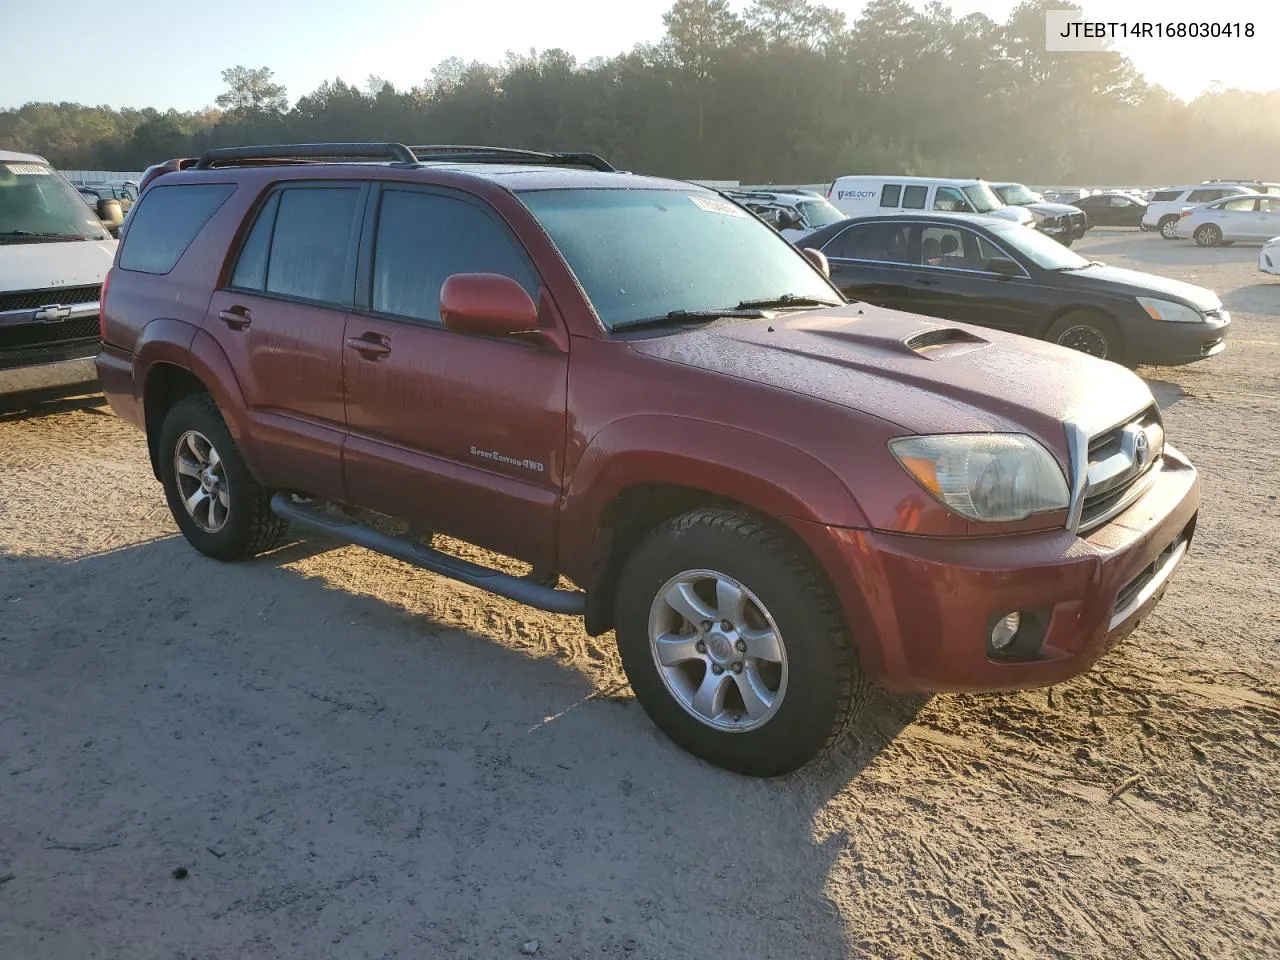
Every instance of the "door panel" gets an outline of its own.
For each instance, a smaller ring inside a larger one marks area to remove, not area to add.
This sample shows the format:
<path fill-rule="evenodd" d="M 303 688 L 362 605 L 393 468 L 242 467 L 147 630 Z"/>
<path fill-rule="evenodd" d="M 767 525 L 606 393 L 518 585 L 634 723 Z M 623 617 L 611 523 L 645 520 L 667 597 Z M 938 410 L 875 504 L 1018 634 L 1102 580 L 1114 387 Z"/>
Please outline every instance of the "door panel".
<path fill-rule="evenodd" d="M 846 297 L 868 303 L 892 309 L 909 310 L 910 288 L 910 273 L 908 267 L 844 260 L 830 260 L 831 279 Z"/>
<path fill-rule="evenodd" d="M 238 380 L 252 428 L 252 441 L 266 486 L 297 488 L 325 498 L 344 499 L 340 451 L 346 433 L 342 373 L 344 359 L 343 336 L 354 283 L 355 258 L 366 186 L 349 181 L 341 183 L 303 182 L 276 189 L 264 201 L 237 257 L 228 288 L 213 293 L 204 326 L 226 353 Z"/>
<path fill-rule="evenodd" d="M 344 337 L 346 417 L 350 433 L 344 453 L 344 475 L 352 503 L 405 519 L 420 530 L 440 532 L 546 567 L 555 565 L 557 520 L 564 465 L 568 354 L 555 347 L 456 333 L 439 324 L 439 291 L 445 277 L 460 272 L 498 273 L 515 278 L 539 304 L 544 325 L 559 325 L 559 318 L 523 248 L 496 215 L 478 201 L 443 191 L 383 188 L 362 243 L 361 309 L 349 316 Z"/>

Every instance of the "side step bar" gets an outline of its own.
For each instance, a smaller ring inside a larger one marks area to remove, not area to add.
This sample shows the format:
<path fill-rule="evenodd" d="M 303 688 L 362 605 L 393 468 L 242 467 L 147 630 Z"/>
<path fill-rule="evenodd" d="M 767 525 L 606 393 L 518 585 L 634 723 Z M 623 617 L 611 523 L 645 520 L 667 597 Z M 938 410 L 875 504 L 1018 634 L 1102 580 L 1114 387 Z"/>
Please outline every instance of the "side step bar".
<path fill-rule="evenodd" d="M 452 556 L 422 544 L 376 530 L 345 516 L 322 513 L 305 505 L 293 502 L 288 493 L 276 493 L 270 502 L 273 512 L 292 523 L 393 557 L 418 567 L 533 607 L 561 614 L 580 615 L 585 612 L 585 594 L 580 591 L 561 590 L 539 584 L 527 578 L 517 577 Z"/>

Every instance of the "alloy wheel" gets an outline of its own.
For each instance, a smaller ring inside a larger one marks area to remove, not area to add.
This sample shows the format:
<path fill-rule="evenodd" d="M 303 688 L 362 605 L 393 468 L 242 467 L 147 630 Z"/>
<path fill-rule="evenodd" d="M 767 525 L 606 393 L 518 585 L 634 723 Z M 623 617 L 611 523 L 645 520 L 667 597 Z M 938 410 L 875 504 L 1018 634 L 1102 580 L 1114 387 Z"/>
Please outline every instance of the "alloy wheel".
<path fill-rule="evenodd" d="M 224 463 L 211 442 L 200 431 L 188 430 L 181 435 L 174 449 L 175 476 L 183 504 L 187 512 L 200 529 L 208 533 L 217 533 L 226 525 L 231 501 L 229 484 Z"/>

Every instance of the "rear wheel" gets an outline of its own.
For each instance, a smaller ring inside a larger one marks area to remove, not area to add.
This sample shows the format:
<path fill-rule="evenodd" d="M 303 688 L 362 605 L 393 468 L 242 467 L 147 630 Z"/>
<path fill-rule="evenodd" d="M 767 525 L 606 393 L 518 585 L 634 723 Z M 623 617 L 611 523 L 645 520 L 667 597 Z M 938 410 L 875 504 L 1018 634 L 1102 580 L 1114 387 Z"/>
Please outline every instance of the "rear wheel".
<path fill-rule="evenodd" d="M 1123 346 L 1121 336 L 1114 322 L 1103 314 L 1088 310 L 1075 310 L 1064 315 L 1051 325 L 1045 335 L 1045 340 L 1077 350 L 1099 358 L 1123 363 Z"/>
<path fill-rule="evenodd" d="M 834 597 L 806 554 L 785 535 L 762 522 L 723 510 L 698 508 L 651 531 L 626 561 L 618 584 L 616 633 L 623 664 L 639 702 L 656 725 L 678 745 L 713 764 L 751 776 L 773 776 L 791 772 L 828 750 L 860 713 L 868 690 Z"/>
<path fill-rule="evenodd" d="M 214 401 L 207 395 L 195 395 L 179 400 L 167 414 L 161 428 L 158 452 L 159 472 L 171 513 L 184 536 L 198 551 L 220 560 L 235 560 L 254 555 L 277 544 L 288 524 L 270 510 L 270 492 L 256 483 L 247 468 Z"/>
<path fill-rule="evenodd" d="M 1194 238 L 1197 244 L 1202 247 L 1210 247 L 1219 245 L 1222 241 L 1222 231 L 1216 224 L 1205 224 L 1195 229 Z"/>
<path fill-rule="evenodd" d="M 1169 240 L 1176 239 L 1176 226 L 1179 218 L 1175 216 L 1166 216 L 1159 221 L 1158 228 L 1162 237 Z"/>

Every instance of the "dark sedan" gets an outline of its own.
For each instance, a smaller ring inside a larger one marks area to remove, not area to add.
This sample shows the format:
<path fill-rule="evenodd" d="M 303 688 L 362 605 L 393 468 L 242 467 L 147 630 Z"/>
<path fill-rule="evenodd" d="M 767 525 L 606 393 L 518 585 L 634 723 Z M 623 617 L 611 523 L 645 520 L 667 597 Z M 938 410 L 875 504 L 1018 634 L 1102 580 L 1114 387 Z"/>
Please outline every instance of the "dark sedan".
<path fill-rule="evenodd" d="M 1123 194 L 1097 194 L 1072 201 L 1072 205 L 1085 212 L 1090 226 L 1141 227 L 1141 221 L 1147 207 L 1146 201 Z"/>
<path fill-rule="evenodd" d="M 833 282 L 851 299 L 910 312 L 1000 329 L 1043 339 L 1131 366 L 1186 364 L 1222 352 L 1231 320 L 1217 294 L 1205 288 L 1147 273 L 1111 267 L 1084 258 L 1036 230 L 1003 219 L 976 215 L 931 213 L 852 219 L 833 224 L 805 237 L 799 245 L 820 250 L 829 262 Z"/>

